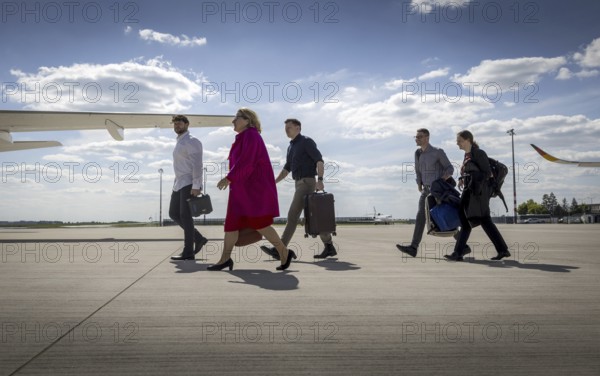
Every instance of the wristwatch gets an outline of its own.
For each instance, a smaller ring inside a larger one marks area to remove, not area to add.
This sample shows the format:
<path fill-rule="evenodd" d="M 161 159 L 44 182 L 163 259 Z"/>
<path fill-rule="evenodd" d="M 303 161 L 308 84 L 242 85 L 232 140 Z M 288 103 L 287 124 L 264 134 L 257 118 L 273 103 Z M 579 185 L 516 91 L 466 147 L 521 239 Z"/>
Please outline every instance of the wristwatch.
<path fill-rule="evenodd" d="M 323 181 L 323 177 L 318 177 L 318 181 Z"/>

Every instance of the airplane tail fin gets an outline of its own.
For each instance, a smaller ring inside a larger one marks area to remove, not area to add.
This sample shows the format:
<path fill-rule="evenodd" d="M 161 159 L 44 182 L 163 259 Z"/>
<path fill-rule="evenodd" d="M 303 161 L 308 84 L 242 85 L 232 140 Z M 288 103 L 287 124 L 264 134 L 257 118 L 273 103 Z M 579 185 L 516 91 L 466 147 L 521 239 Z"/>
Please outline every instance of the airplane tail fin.
<path fill-rule="evenodd" d="M 562 160 L 551 155 L 546 152 L 540 148 L 533 144 L 530 144 L 543 158 L 549 161 L 557 163 L 563 163 L 568 164 L 573 163 L 573 162 Z"/>
<path fill-rule="evenodd" d="M 579 167 L 600 167 L 600 162 L 589 162 L 573 161 L 561 159 L 553 156 L 544 151 L 540 148 L 533 144 L 530 144 L 543 158 L 551 162 L 563 164 L 573 164 Z"/>

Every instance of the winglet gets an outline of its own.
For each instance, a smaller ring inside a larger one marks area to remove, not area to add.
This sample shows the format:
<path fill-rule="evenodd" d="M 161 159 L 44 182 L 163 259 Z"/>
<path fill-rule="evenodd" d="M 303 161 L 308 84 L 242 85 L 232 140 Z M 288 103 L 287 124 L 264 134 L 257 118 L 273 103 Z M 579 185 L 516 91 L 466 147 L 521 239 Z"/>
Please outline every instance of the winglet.
<path fill-rule="evenodd" d="M 16 142 L 8 143 L 0 142 L 0 152 L 16 151 L 43 148 L 61 146 L 63 145 L 59 142 L 55 141 L 14 141 Z"/>
<path fill-rule="evenodd" d="M 0 131 L 0 152 L 15 151 L 33 149 L 51 147 L 62 146 L 61 142 L 53 141 L 13 141 L 12 136 L 9 132 L 4 131 Z"/>

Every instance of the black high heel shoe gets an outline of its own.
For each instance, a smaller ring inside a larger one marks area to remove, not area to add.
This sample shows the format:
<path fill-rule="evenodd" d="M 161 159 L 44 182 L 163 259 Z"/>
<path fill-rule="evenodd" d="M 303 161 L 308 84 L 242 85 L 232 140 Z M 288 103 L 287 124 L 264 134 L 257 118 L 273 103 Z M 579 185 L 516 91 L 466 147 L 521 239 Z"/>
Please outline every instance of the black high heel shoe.
<path fill-rule="evenodd" d="M 450 254 L 452 255 L 444 255 L 444 258 L 451 261 L 463 261 L 464 259 L 462 255 L 455 253 Z"/>
<path fill-rule="evenodd" d="M 215 264 L 211 266 L 207 267 L 207 270 L 212 271 L 219 271 L 227 267 L 229 267 L 230 272 L 233 268 L 234 263 L 232 259 L 230 257 L 228 260 L 221 264 Z"/>
<path fill-rule="evenodd" d="M 291 250 L 288 251 L 288 256 L 285 264 L 279 265 L 281 266 L 276 267 L 276 270 L 285 270 L 290 266 L 292 258 L 295 259 L 297 258 L 296 254 Z"/>

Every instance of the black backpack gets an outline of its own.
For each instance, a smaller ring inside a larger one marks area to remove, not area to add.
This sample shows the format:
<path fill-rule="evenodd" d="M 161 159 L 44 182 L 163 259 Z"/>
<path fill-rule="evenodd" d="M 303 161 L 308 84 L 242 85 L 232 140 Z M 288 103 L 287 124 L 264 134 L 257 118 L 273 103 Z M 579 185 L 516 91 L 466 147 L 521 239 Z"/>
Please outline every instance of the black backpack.
<path fill-rule="evenodd" d="M 488 157 L 489 164 L 492 172 L 493 178 L 492 186 L 491 197 L 499 197 L 502 201 L 506 209 L 508 213 L 508 209 L 503 193 L 501 192 L 501 188 L 508 173 L 508 167 L 499 161 Z"/>

